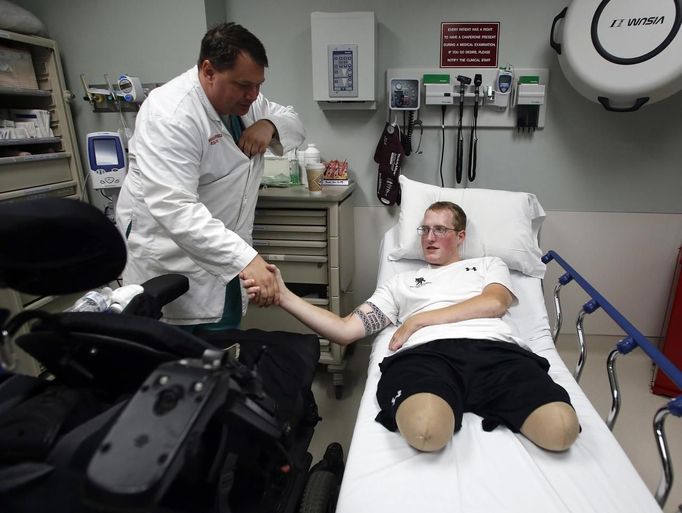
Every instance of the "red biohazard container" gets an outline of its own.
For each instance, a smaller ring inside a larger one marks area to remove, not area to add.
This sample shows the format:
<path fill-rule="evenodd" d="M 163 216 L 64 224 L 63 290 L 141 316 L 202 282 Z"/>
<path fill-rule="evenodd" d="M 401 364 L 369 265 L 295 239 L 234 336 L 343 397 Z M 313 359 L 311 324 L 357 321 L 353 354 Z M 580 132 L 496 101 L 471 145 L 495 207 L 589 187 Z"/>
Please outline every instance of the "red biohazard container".
<path fill-rule="evenodd" d="M 668 309 L 666 323 L 665 336 L 661 350 L 666 357 L 678 368 L 682 369 L 682 279 L 680 275 L 682 274 L 682 248 L 680 248 L 673 284 L 670 307 Z M 652 385 L 652 392 L 656 394 L 673 397 L 679 396 L 682 392 L 658 367 L 654 372 L 654 377 Z"/>

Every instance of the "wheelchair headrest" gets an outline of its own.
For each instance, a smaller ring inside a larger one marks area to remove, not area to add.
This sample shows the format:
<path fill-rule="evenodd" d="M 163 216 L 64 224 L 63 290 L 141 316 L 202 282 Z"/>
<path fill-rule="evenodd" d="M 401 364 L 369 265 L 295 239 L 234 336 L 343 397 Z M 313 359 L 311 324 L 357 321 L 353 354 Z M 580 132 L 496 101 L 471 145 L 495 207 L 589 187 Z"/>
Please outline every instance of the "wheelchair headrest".
<path fill-rule="evenodd" d="M 126 264 L 126 251 L 125 242 L 116 228 L 104 214 L 89 204 L 75 200 L 59 198 L 42 198 L 0 205 L 0 287 L 9 287 L 21 292 L 39 295 L 73 293 L 97 287 L 118 277 Z"/>

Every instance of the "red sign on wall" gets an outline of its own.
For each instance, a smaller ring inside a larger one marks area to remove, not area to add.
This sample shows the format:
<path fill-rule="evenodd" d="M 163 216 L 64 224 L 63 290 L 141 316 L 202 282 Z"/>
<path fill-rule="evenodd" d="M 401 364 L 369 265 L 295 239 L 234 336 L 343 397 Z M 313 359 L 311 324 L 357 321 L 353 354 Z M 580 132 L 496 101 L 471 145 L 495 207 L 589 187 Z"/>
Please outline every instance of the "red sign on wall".
<path fill-rule="evenodd" d="M 497 67 L 500 22 L 486 22 L 454 23 L 442 22 L 441 27 L 441 67 Z"/>

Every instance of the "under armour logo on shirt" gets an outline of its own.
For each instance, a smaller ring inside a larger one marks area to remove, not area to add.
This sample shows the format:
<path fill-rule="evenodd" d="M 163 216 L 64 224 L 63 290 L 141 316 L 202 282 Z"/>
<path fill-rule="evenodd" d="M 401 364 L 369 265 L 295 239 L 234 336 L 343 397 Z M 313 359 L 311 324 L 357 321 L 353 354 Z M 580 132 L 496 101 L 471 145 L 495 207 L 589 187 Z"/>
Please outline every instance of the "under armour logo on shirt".
<path fill-rule="evenodd" d="M 396 401 L 402 394 L 402 390 L 398 390 L 396 395 L 391 399 L 391 402 L 392 406 L 395 406 Z"/>
<path fill-rule="evenodd" d="M 476 267 L 470 267 L 472 268 L 466 267 L 465 268 L 466 271 L 471 271 L 471 270 L 475 271 L 477 270 Z"/>

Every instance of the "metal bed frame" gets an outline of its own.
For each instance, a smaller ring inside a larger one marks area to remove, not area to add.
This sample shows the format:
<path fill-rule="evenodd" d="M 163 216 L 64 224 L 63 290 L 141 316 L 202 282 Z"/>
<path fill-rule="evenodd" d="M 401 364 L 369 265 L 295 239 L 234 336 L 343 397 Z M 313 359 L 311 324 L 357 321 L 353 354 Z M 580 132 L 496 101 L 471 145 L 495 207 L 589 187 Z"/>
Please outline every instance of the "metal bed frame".
<path fill-rule="evenodd" d="M 561 288 L 574 280 L 591 298 L 583 304 L 577 316 L 576 323 L 577 338 L 579 345 L 579 357 L 573 374 L 576 381 L 580 379 L 587 355 L 583 327 L 584 318 L 600 308 L 617 324 L 622 328 L 626 336 L 618 342 L 607 358 L 607 369 L 612 398 L 612 404 L 605 424 L 612 430 L 619 414 L 621 403 L 621 395 L 618 382 L 615 363 L 618 355 L 626 355 L 638 347 L 672 380 L 677 387 L 682 388 L 682 372 L 676 367 L 584 278 L 577 272 L 559 255 L 551 249 L 541 259 L 546 264 L 554 260 L 566 272 L 560 276 L 554 288 L 553 296 L 556 316 L 551 335 L 555 344 L 563 321 L 560 297 Z M 665 420 L 669 414 L 682 418 L 682 395 L 670 400 L 666 406 L 660 408 L 654 416 L 653 427 L 663 471 L 654 497 L 662 509 L 671 491 L 674 476 L 664 426 Z"/>

